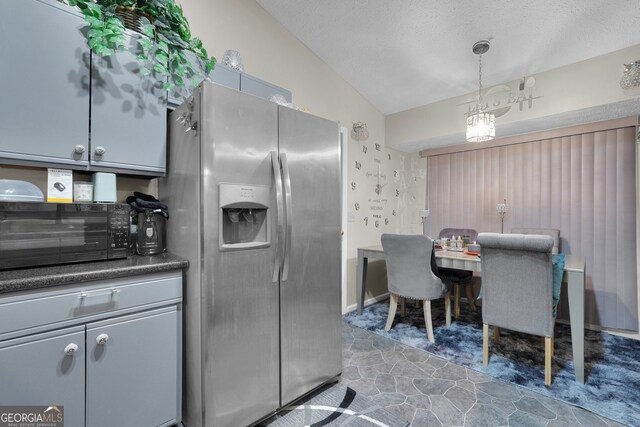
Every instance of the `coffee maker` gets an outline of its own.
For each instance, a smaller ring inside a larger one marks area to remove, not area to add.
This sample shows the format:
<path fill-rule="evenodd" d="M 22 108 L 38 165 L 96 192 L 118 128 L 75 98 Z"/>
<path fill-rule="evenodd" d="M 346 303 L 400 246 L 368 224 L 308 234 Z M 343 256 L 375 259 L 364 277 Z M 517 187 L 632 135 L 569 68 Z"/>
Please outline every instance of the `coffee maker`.
<path fill-rule="evenodd" d="M 155 255 L 166 251 L 166 217 L 149 209 L 142 212 L 138 213 L 137 238 L 137 253 L 140 255 Z"/>
<path fill-rule="evenodd" d="M 127 197 L 126 201 L 132 208 L 135 216 L 132 223 L 136 225 L 135 230 L 132 228 L 130 253 L 136 253 L 139 255 L 155 255 L 166 251 L 166 222 L 169 216 L 168 211 L 168 207 L 153 196 L 138 192 L 134 192 L 133 196 Z"/>

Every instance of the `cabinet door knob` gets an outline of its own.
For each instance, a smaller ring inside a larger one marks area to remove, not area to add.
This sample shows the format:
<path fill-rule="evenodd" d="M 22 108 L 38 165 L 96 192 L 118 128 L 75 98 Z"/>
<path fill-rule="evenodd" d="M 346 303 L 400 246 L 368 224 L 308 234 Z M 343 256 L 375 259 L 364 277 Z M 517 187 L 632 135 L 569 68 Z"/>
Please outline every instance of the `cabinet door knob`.
<path fill-rule="evenodd" d="M 64 349 L 64 353 L 69 356 L 74 354 L 78 349 L 78 345 L 77 345 L 73 343 L 69 343 Z"/>
<path fill-rule="evenodd" d="M 79 144 L 74 147 L 74 153 L 79 154 L 83 154 L 85 151 L 85 147 L 83 145 Z"/>
<path fill-rule="evenodd" d="M 96 341 L 97 344 L 101 345 L 105 344 L 108 340 L 109 338 L 108 334 L 104 334 L 104 333 L 97 336 Z"/>
<path fill-rule="evenodd" d="M 99 156 L 103 156 L 106 152 L 106 149 L 104 147 L 100 146 L 97 146 L 95 150 L 95 155 Z"/>

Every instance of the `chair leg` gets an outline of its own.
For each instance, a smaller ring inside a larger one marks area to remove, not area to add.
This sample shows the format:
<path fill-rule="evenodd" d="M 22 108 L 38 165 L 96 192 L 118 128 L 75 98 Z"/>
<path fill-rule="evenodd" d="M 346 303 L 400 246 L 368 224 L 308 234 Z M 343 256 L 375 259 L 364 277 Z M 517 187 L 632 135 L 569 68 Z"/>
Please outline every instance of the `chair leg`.
<path fill-rule="evenodd" d="M 551 384 L 551 362 L 553 351 L 553 337 L 545 337 L 545 377 L 544 381 L 545 385 L 550 386 Z"/>
<path fill-rule="evenodd" d="M 483 365 L 486 366 L 488 365 L 489 355 L 489 350 L 488 346 L 489 338 L 489 325 L 485 323 L 483 325 Z"/>
<path fill-rule="evenodd" d="M 447 292 L 444 299 L 445 305 L 446 326 L 450 326 L 451 324 L 451 301 L 450 294 L 451 293 Z"/>
<path fill-rule="evenodd" d="M 394 319 L 396 314 L 398 298 L 396 294 L 390 294 L 390 303 L 388 317 L 387 322 L 385 327 L 385 331 L 389 331 L 391 328 Z"/>
<path fill-rule="evenodd" d="M 493 331 L 493 335 L 494 341 L 496 344 L 499 343 L 500 339 L 500 331 L 499 327 L 495 326 L 494 325 Z"/>
<path fill-rule="evenodd" d="M 551 355 L 553 358 L 554 352 L 554 338 L 552 335 L 551 340 Z M 548 337 L 542 336 L 540 337 L 541 345 L 544 347 L 546 344 L 546 338 Z"/>
<path fill-rule="evenodd" d="M 459 318 L 460 314 L 460 288 L 461 284 L 455 283 L 454 288 L 454 315 L 456 320 Z"/>
<path fill-rule="evenodd" d="M 402 297 L 401 300 L 401 316 L 404 317 L 406 316 L 406 298 Z"/>
<path fill-rule="evenodd" d="M 474 300 L 473 290 L 471 284 L 469 284 L 465 286 L 465 288 L 467 300 L 471 310 L 475 312 L 476 310 L 476 306 Z"/>
<path fill-rule="evenodd" d="M 424 308 L 423 308 L 427 333 L 428 338 L 429 342 L 434 343 L 434 338 L 432 322 L 431 311 L 431 301 L 425 299 L 424 304 Z"/>
<path fill-rule="evenodd" d="M 554 338 L 552 335 L 551 340 L 551 355 L 553 358 L 554 354 Z"/>

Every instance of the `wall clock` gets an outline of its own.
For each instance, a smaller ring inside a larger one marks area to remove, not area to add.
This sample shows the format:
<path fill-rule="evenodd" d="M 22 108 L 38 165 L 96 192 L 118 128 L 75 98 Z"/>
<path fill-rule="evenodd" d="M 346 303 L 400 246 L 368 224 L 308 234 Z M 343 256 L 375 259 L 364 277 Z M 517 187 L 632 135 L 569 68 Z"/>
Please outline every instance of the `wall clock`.
<path fill-rule="evenodd" d="M 395 212 L 392 212 L 391 205 L 395 197 L 395 190 L 392 179 L 391 154 L 379 143 L 357 141 L 355 153 L 356 158 L 351 164 L 351 180 L 349 184 L 349 189 L 352 199 L 350 203 L 350 217 L 367 228 L 377 229 L 381 230 L 396 219 Z"/>
<path fill-rule="evenodd" d="M 367 189 L 369 196 L 368 202 L 369 206 L 370 218 L 366 225 L 372 224 L 374 228 L 380 228 L 384 225 L 389 225 L 389 218 L 387 212 L 388 196 L 388 179 L 387 181 L 388 160 L 389 156 L 384 153 L 381 144 L 375 143 L 372 148 L 372 160 L 369 164 L 369 170 L 367 173 L 368 182 Z"/>

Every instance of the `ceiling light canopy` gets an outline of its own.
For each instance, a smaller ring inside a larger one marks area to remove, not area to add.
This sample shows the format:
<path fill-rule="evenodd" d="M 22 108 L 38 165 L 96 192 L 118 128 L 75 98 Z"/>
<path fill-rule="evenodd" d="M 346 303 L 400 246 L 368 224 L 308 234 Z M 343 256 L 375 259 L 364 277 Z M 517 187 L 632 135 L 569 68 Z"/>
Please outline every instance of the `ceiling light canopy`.
<path fill-rule="evenodd" d="M 636 88 L 640 86 L 640 60 L 638 60 L 629 64 L 625 64 L 625 68 L 622 77 L 620 81 L 620 85 L 622 89 L 632 89 Z"/>
<path fill-rule="evenodd" d="M 366 123 L 362 122 L 354 122 L 353 125 L 351 133 L 351 137 L 356 140 L 359 141 L 365 140 L 369 138 L 369 131 L 368 131 Z"/>
<path fill-rule="evenodd" d="M 486 53 L 490 47 L 490 42 L 486 40 L 482 40 L 475 43 L 472 48 L 473 53 L 479 55 L 479 78 L 478 101 L 475 111 L 468 115 L 467 120 L 466 140 L 469 142 L 480 142 L 490 140 L 495 137 L 495 114 L 488 112 L 484 112 L 482 106 L 482 54 Z"/>

